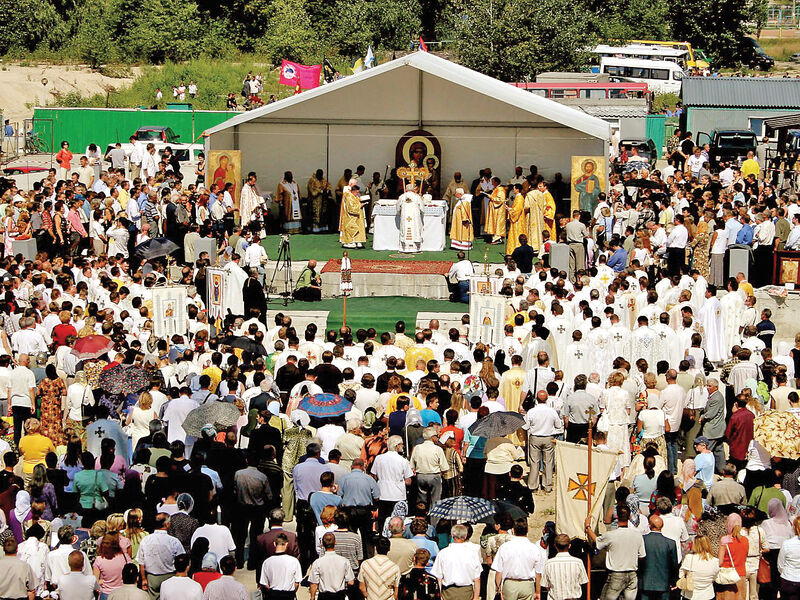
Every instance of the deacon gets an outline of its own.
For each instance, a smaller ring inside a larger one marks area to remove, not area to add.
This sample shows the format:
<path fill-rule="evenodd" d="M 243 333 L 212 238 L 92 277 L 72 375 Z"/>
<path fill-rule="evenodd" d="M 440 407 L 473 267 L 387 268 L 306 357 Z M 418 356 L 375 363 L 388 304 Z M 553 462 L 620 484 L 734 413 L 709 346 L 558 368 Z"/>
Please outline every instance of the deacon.
<path fill-rule="evenodd" d="M 315 173 L 308 181 L 307 186 L 308 200 L 312 210 L 312 232 L 317 233 L 328 228 L 323 226 L 323 222 L 327 199 L 330 197 L 331 191 L 330 183 L 326 180 L 322 169 L 317 169 Z"/>
<path fill-rule="evenodd" d="M 366 241 L 365 219 L 364 208 L 359 193 L 359 187 L 356 179 L 351 179 L 348 186 L 343 187 L 343 193 L 340 220 L 340 239 L 341 243 L 344 248 L 363 248 Z"/>
<path fill-rule="evenodd" d="M 543 244 L 543 231 L 547 230 L 550 234 L 550 240 L 556 240 L 555 223 L 555 202 L 547 187 L 547 182 L 540 181 L 535 189 L 530 191 L 525 198 L 525 208 L 529 211 L 528 228 L 528 238 L 530 244 L 536 252 L 540 252 Z"/>
<path fill-rule="evenodd" d="M 506 254 L 510 256 L 519 245 L 520 247 L 519 236 L 528 232 L 528 224 L 525 212 L 525 199 L 522 193 L 522 185 L 517 183 L 513 185 L 511 193 L 512 199 L 512 203 L 508 210 L 508 215 L 509 227 L 506 250 Z"/>
<path fill-rule="evenodd" d="M 459 198 L 456 194 L 457 189 L 462 189 L 462 196 L 463 194 L 464 184 L 461 172 L 455 172 L 452 179 L 443 195 L 443 200 L 447 202 L 448 208 L 448 218 L 452 221 L 455 208 Z"/>
<path fill-rule="evenodd" d="M 473 244 L 474 236 L 472 221 L 471 202 L 472 198 L 472 194 L 465 194 L 463 188 L 457 187 L 454 193 L 455 200 L 452 219 L 452 223 L 450 231 L 451 244 L 451 248 L 461 250 L 470 250 Z"/>
<path fill-rule="evenodd" d="M 239 212 L 240 216 L 240 224 L 244 230 L 249 226 L 254 217 L 258 217 L 257 209 L 263 205 L 264 201 L 256 186 L 257 180 L 257 176 L 255 172 L 250 172 L 240 194 Z"/>
<path fill-rule="evenodd" d="M 285 172 L 283 181 L 278 185 L 277 194 L 278 204 L 282 207 L 284 220 L 284 229 L 288 232 L 298 232 L 301 225 L 301 215 L 299 191 L 297 183 L 293 181 L 293 176 L 291 171 Z"/>
<path fill-rule="evenodd" d="M 419 253 L 423 237 L 423 214 L 424 208 L 423 199 L 416 193 L 414 183 L 406 185 L 406 192 L 398 198 L 397 207 L 397 211 L 400 217 L 400 224 L 399 228 L 400 240 L 400 251 L 406 253 Z"/>
<path fill-rule="evenodd" d="M 489 199 L 485 223 L 485 233 L 492 236 L 490 244 L 494 245 L 502 243 L 502 239 L 506 234 L 506 215 L 507 211 L 506 202 L 506 191 L 504 187 L 500 185 L 500 179 L 494 176 L 491 181 L 494 187 L 491 192 Z"/>
<path fill-rule="evenodd" d="M 243 290 L 248 277 L 247 273 L 240 267 L 240 256 L 234 252 L 231 256 L 231 260 L 222 268 L 228 272 L 228 288 L 232 291 L 231 295 L 226 293 L 227 307 L 231 314 L 241 316 L 245 316 L 245 310 L 243 294 Z"/>

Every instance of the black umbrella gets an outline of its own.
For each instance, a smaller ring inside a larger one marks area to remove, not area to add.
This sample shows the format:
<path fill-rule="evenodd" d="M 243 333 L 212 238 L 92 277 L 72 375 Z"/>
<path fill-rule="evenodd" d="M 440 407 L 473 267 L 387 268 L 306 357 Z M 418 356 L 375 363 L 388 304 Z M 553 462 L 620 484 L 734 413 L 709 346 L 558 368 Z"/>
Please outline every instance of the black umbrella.
<path fill-rule="evenodd" d="M 230 339 L 229 344 L 232 348 L 237 348 L 246 351 L 256 355 L 264 356 L 268 355 L 264 345 L 244 336 L 239 336 Z"/>
<path fill-rule="evenodd" d="M 169 255 L 179 250 L 179 246 L 164 236 L 160 238 L 152 238 L 136 246 L 134 252 L 136 255 L 148 260 Z"/>
<path fill-rule="evenodd" d="M 527 518 L 528 514 L 521 508 L 513 502 L 506 500 L 494 500 L 493 503 L 497 509 L 495 515 L 486 517 L 479 522 L 490 524 L 494 524 L 496 516 L 503 513 L 508 513 L 514 521 L 519 518 Z"/>
<path fill-rule="evenodd" d="M 637 178 L 639 179 L 634 179 L 626 180 L 622 182 L 625 187 L 636 187 L 640 188 L 661 189 L 663 188 L 663 183 L 649 179 Z"/>
<path fill-rule="evenodd" d="M 501 437 L 515 432 L 524 425 L 524 417 L 517 412 L 499 411 L 490 414 L 483 418 L 478 420 L 469 427 L 469 431 L 472 435 L 489 438 L 496 437 Z"/>

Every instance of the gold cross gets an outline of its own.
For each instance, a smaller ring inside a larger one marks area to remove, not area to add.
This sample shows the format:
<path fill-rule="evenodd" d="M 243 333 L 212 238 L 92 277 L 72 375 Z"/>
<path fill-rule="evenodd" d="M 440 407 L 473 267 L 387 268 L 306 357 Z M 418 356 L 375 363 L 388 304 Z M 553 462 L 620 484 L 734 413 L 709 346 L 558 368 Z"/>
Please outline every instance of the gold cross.
<path fill-rule="evenodd" d="M 397 175 L 410 184 L 414 186 L 414 191 L 417 191 L 416 181 L 421 181 L 430 177 L 430 171 L 425 167 L 417 168 L 416 164 L 412 161 L 408 167 L 400 167 L 397 171 Z"/>

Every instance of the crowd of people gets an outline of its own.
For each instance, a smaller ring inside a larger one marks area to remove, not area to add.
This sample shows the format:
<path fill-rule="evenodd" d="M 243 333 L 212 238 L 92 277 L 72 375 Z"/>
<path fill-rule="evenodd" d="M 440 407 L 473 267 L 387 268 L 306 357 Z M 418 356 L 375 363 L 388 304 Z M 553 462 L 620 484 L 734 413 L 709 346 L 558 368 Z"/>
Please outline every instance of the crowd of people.
<path fill-rule="evenodd" d="M 624 175 L 590 214 L 565 212 L 563 185 L 517 170 L 512 202 L 496 202 L 506 186 L 486 168 L 473 187 L 453 181 L 453 209 L 473 191 L 470 224 L 483 222 L 488 242 L 506 241 L 507 260 L 496 276 L 508 310 L 501 344 L 471 343 L 469 316 L 443 330 L 438 319 L 415 331 L 399 320 L 391 332 L 310 323 L 299 329 L 289 314 L 268 315 L 261 282 L 266 256 L 260 242 L 266 228 L 256 173 L 249 173 L 243 187 L 184 184 L 179 162 L 150 148 L 140 164 L 111 166 L 96 179 L 87 159 L 74 172 L 68 160 L 26 192 L 3 180 L 4 252 L 0 262 L 0 410 L 4 435 L 0 444 L 0 598 L 173 598 L 245 598 L 256 585 L 265 598 L 289 599 L 307 584 L 311 600 L 517 598 L 577 599 L 591 577 L 593 596 L 718 598 L 797 598 L 800 590 L 800 465 L 794 457 L 774 455 L 756 439 L 756 419 L 767 413 L 788 420 L 800 413 L 800 338 L 776 329 L 770 309 L 759 305 L 752 282 L 764 272 L 723 277 L 727 253 L 754 220 L 759 248 L 792 247 L 793 233 L 780 219 L 800 219 L 800 202 L 763 180 L 757 159 L 726 175 L 674 168 Z M 595 446 L 618 453 L 602 505 L 602 525 L 587 521 L 586 536 L 569 539 L 548 520 L 540 533 L 530 526 L 555 489 L 553 441 L 587 442 L 591 426 Z M 363 166 L 331 188 L 320 171 L 301 211 L 297 184 L 287 172 L 277 194 L 283 222 L 325 223 L 321 202 L 359 192 Z M 153 289 L 169 278 L 189 286 L 186 329 L 166 338 L 154 335 Z M 219 260 L 234 285 L 227 318 L 213 325 L 206 316 L 207 268 Z M 462 497 L 497 500 L 496 513 L 484 522 L 430 513 L 443 499 Z M 509 436 L 480 437 L 471 428 L 499 411 L 523 414 L 525 426 Z M 138 244 L 159 236 L 177 242 L 176 269 L 136 251 Z M 572 258 L 569 270 L 548 267 L 548 239 L 568 242 Z M 119 393 L 105 384 L 113 375 L 146 373 L 137 389 Z M 310 298 L 320 296 L 315 260 L 300 279 Z M 36 237 L 39 252 L 32 261 L 15 252 L 15 241 Z M 310 400 L 322 394 L 342 410 L 316 413 Z M 194 251 L 200 237 L 217 239 L 217 256 Z M 100 352 L 82 352 L 87 337 L 107 344 Z M 625 185 L 635 180 L 662 182 L 664 187 Z"/>

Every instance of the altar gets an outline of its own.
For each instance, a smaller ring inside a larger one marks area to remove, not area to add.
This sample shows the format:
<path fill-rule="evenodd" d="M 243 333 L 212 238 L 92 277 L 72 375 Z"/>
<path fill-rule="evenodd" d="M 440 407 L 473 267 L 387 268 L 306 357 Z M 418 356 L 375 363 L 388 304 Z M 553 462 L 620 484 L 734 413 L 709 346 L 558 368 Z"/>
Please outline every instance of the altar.
<path fill-rule="evenodd" d="M 399 217 L 396 206 L 397 200 L 382 200 L 373 207 L 374 226 L 373 245 L 373 250 L 400 250 L 399 229 Z M 447 205 L 446 201 L 436 200 L 428 203 L 424 206 L 423 221 L 423 240 L 421 246 L 421 251 L 441 251 L 445 249 L 446 239 L 445 233 L 446 229 Z"/>

